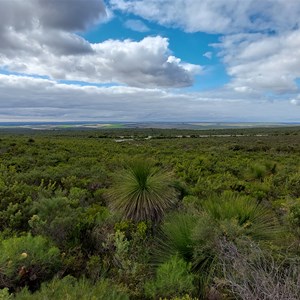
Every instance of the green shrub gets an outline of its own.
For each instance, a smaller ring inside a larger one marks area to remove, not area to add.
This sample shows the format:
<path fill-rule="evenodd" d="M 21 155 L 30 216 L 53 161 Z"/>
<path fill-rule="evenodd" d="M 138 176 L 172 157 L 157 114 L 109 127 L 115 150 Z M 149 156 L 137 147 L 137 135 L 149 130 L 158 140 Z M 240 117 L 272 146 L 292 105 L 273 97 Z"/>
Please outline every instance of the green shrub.
<path fill-rule="evenodd" d="M 33 289 L 39 285 L 39 283 L 52 277 L 57 272 L 60 265 L 60 254 L 58 249 L 50 244 L 48 240 L 43 237 L 39 236 L 34 237 L 30 235 L 19 237 L 13 237 L 2 241 L 0 248 L 0 288 L 6 288 L 4 287 L 15 289 L 23 285 L 27 285 Z"/>
<path fill-rule="evenodd" d="M 291 175 L 288 179 L 287 185 L 287 189 L 290 195 L 296 197 L 300 197 L 300 172 L 298 172 L 296 173 Z"/>
<path fill-rule="evenodd" d="M 197 298 L 192 297 L 187 294 L 183 296 L 176 296 L 168 299 L 166 298 L 161 298 L 158 300 L 200 300 Z"/>
<path fill-rule="evenodd" d="M 124 293 L 118 290 L 114 285 L 107 281 L 103 280 L 98 281 L 94 284 L 91 282 L 84 278 L 77 280 L 75 278 L 70 276 L 67 276 L 62 279 L 56 278 L 50 282 L 42 284 L 41 289 L 38 291 L 32 294 L 26 289 L 24 289 L 16 295 L 15 299 L 18 300 L 57 300 L 98 300 L 129 300 L 128 296 Z"/>
<path fill-rule="evenodd" d="M 86 266 L 86 271 L 88 278 L 89 278 L 94 282 L 95 282 L 99 279 L 102 272 L 105 272 L 102 269 L 102 265 L 101 258 L 98 256 L 94 255 L 89 258 L 89 259 Z"/>
<path fill-rule="evenodd" d="M 213 279 L 213 277 L 220 274 L 219 266 L 219 247 L 220 241 L 224 239 L 238 243 L 240 239 L 250 239 L 258 241 L 268 241 L 274 239 L 278 228 L 274 219 L 272 212 L 248 198 L 237 193 L 228 192 L 220 196 L 213 196 L 203 201 L 202 207 L 202 211 L 195 211 L 194 215 L 190 213 L 180 213 L 170 214 L 162 225 L 162 230 L 163 234 L 158 243 L 158 249 L 156 253 L 156 259 L 160 262 L 165 262 L 173 255 L 177 254 L 187 262 L 192 264 L 192 269 L 197 275 L 197 279 L 199 283 L 199 292 L 205 296 L 207 286 Z"/>
<path fill-rule="evenodd" d="M 300 199 L 298 199 L 297 203 L 296 203 L 289 209 L 288 220 L 292 232 L 294 232 L 300 239 Z"/>
<path fill-rule="evenodd" d="M 101 224 L 109 215 L 108 209 L 99 205 L 94 204 L 85 208 L 79 206 L 79 199 L 73 197 L 78 191 L 80 196 L 82 190 L 74 188 L 72 193 L 72 198 L 67 197 L 57 196 L 50 198 L 44 198 L 40 199 L 33 204 L 32 213 L 33 215 L 29 221 L 29 224 L 33 233 L 47 236 L 51 239 L 61 248 L 65 250 L 65 248 L 79 246 L 84 243 L 88 248 L 92 247 L 91 240 L 88 240 L 87 231 L 92 229 L 94 225 Z"/>
<path fill-rule="evenodd" d="M 0 300 L 11 300 L 13 299 L 13 295 L 9 293 L 9 292 L 8 288 L 3 288 L 5 289 L 0 289 Z"/>
<path fill-rule="evenodd" d="M 174 190 L 171 186 L 168 174 L 160 172 L 149 162 L 137 160 L 131 162 L 128 167 L 116 176 L 115 183 L 109 194 L 111 208 L 115 211 L 121 214 L 123 218 L 137 222 L 144 221 L 151 221 L 155 223 L 161 220 L 167 209 L 173 205 L 176 199 Z"/>
<path fill-rule="evenodd" d="M 200 207 L 201 203 L 201 202 L 197 197 L 192 195 L 187 195 L 189 196 L 185 196 L 182 200 L 182 204 L 183 208 L 187 211 L 191 211 L 191 212 L 196 210 Z"/>
<path fill-rule="evenodd" d="M 47 236 L 55 242 L 59 247 L 63 248 L 70 240 L 72 236 L 74 236 L 79 217 L 82 210 L 81 208 L 77 208 L 78 204 L 78 200 L 72 200 L 65 197 L 59 196 L 49 198 L 44 198 L 40 199 L 34 203 L 32 211 L 33 215 L 29 221 L 29 224 L 33 233 Z"/>
<path fill-rule="evenodd" d="M 146 247 L 145 242 L 141 237 L 137 231 L 132 237 L 132 239 L 127 239 L 124 232 L 117 230 L 113 236 L 111 236 L 113 244 L 113 255 L 112 260 L 113 264 L 113 268 L 111 268 L 110 273 L 114 277 L 116 281 L 125 286 L 124 287 L 132 297 L 142 297 L 143 291 L 144 282 L 149 279 L 150 268 L 148 256 L 148 250 Z"/>
<path fill-rule="evenodd" d="M 172 297 L 182 295 L 182 296 L 188 293 L 192 293 L 195 289 L 193 282 L 194 282 L 194 276 L 191 272 L 191 265 L 187 263 L 182 259 L 177 256 L 172 256 L 168 261 L 158 267 L 156 273 L 156 277 L 153 281 L 145 283 L 145 294 L 151 298 L 156 299 L 159 297 Z"/>
<path fill-rule="evenodd" d="M 255 240 L 272 240 L 278 231 L 278 226 L 272 211 L 271 211 L 262 205 L 253 200 L 235 193 L 227 192 L 221 196 L 213 196 L 203 202 L 203 209 L 218 224 L 226 224 L 226 220 L 230 220 L 240 228 L 240 234 L 248 236 Z M 223 232 L 225 236 L 227 232 Z M 236 238 L 233 235 L 232 238 Z"/>
<path fill-rule="evenodd" d="M 187 213 L 170 213 L 166 218 L 162 226 L 162 236 L 158 240 L 158 245 L 156 255 L 156 259 L 160 262 L 164 262 L 169 259 L 169 257 L 177 254 L 188 262 L 192 262 L 194 242 L 192 238 L 192 233 L 197 221 L 197 217 Z"/>
<path fill-rule="evenodd" d="M 263 180 L 267 173 L 267 169 L 265 165 L 261 164 L 255 164 L 251 166 L 250 167 L 248 171 L 249 176 L 251 179 L 255 179 L 258 180 L 263 181 Z"/>

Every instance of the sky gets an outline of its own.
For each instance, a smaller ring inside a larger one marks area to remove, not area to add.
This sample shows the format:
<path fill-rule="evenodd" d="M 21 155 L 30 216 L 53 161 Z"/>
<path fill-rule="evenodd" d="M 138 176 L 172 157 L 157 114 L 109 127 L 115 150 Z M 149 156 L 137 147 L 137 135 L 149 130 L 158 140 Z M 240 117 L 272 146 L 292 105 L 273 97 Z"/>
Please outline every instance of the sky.
<path fill-rule="evenodd" d="M 88 121 L 97 122 L 247 122 L 300 122 L 300 0 L 294 0 L 0 0 L 0 122 Z"/>

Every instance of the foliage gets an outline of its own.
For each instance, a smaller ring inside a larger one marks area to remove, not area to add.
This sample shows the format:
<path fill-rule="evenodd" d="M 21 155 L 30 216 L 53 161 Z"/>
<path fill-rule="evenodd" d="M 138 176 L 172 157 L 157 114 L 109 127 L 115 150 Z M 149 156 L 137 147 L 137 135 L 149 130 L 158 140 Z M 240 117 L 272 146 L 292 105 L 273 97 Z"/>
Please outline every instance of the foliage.
<path fill-rule="evenodd" d="M 228 236 L 230 232 L 226 232 L 226 220 L 231 221 L 236 224 L 237 228 L 236 235 L 229 238 L 236 238 L 241 234 L 250 237 L 255 240 L 266 240 L 274 238 L 274 234 L 277 234 L 278 228 L 275 218 L 271 211 L 262 205 L 257 203 L 248 197 L 237 194 L 235 193 L 229 192 L 223 194 L 222 197 L 213 196 L 206 200 L 203 204 L 204 211 L 211 216 L 211 218 L 217 222 L 222 230 L 223 227 L 223 235 Z"/>
<path fill-rule="evenodd" d="M 205 294 L 205 288 L 211 281 L 213 277 L 220 274 L 218 267 L 219 259 L 219 242 L 223 239 L 238 243 L 240 239 L 248 238 L 258 241 L 266 241 L 274 238 L 277 232 L 277 227 L 274 218 L 271 212 L 261 205 L 256 203 L 245 196 L 241 196 L 232 192 L 228 192 L 220 196 L 212 196 L 202 202 L 202 210 L 198 211 L 194 209 L 194 216 L 190 213 L 178 213 L 168 216 L 162 226 L 163 235 L 158 242 L 158 248 L 156 255 L 158 261 L 166 261 L 168 257 L 177 254 L 187 262 L 192 264 L 193 270 L 197 272 L 201 293 Z"/>
<path fill-rule="evenodd" d="M 41 281 L 51 278 L 58 270 L 60 266 L 60 254 L 58 249 L 50 244 L 48 240 L 41 236 L 36 236 L 34 237 L 29 234 L 21 237 L 13 237 L 2 241 L 0 248 L 0 268 L 1 288 L 8 288 L 15 289 L 19 286 L 28 285 L 33 289 L 37 287 Z"/>
<path fill-rule="evenodd" d="M 193 256 L 193 252 L 194 242 L 192 238 L 192 232 L 196 225 L 197 217 L 190 214 L 185 213 L 172 213 L 165 219 L 161 229 L 162 231 L 161 235 L 158 240 L 158 243 L 156 253 L 156 258 L 158 262 L 163 262 L 169 259 L 169 257 L 173 256 L 177 254 L 188 262 L 191 262 Z"/>
<path fill-rule="evenodd" d="M 9 293 L 9 292 L 8 288 L 3 288 L 5 289 L 0 289 L 0 300 L 9 300 L 13 299 L 13 295 Z"/>
<path fill-rule="evenodd" d="M 118 175 L 115 183 L 110 193 L 111 206 L 113 210 L 119 212 L 123 217 L 137 222 L 144 221 L 151 221 L 155 223 L 161 220 L 166 211 L 175 201 L 175 193 L 170 185 L 170 181 L 168 175 L 157 171 L 149 162 L 136 160 L 130 163 L 127 169 L 126 169 Z"/>
<path fill-rule="evenodd" d="M 193 282 L 194 282 L 194 276 L 191 272 L 191 265 L 187 263 L 182 259 L 177 256 L 172 256 L 168 261 L 162 264 L 157 268 L 156 272 L 156 276 L 154 280 L 146 283 L 145 287 L 146 295 L 154 299 L 157 299 L 157 297 L 172 297 L 182 295 L 182 296 L 188 293 L 192 294 L 195 289 Z"/>
<path fill-rule="evenodd" d="M 296 203 L 295 203 L 290 207 L 288 217 L 288 221 L 291 228 L 291 231 L 297 235 L 300 239 L 300 199 L 297 199 Z"/>
<path fill-rule="evenodd" d="M 288 180 L 287 185 L 288 190 L 291 195 L 295 197 L 300 197 L 300 172 L 296 172 L 298 173 L 291 174 Z"/>
<path fill-rule="evenodd" d="M 168 299 L 166 298 L 160 298 L 160 300 L 200 300 L 197 298 L 193 298 L 187 294 L 181 297 L 182 296 L 176 296 Z"/>
<path fill-rule="evenodd" d="M 74 196 L 74 188 L 72 188 L 69 197 L 66 197 L 58 194 L 49 198 L 39 198 L 32 206 L 32 211 L 31 209 L 32 216 L 28 222 L 32 232 L 35 234 L 41 234 L 47 236 L 55 242 L 60 248 L 65 249 L 72 246 L 76 242 L 77 244 L 85 242 L 85 237 L 88 231 L 98 224 L 99 224 L 109 216 L 107 208 L 97 205 L 92 205 L 84 210 L 80 203 L 78 196 Z M 77 194 L 79 190 L 76 188 Z"/>
<path fill-rule="evenodd" d="M 26 289 L 24 289 L 14 298 L 17 300 L 28 300 L 26 299 L 34 300 L 38 300 L 42 299 L 45 300 L 60 299 L 75 300 L 79 299 L 86 300 L 92 300 L 96 299 L 103 300 L 129 300 L 128 296 L 119 289 L 110 283 L 109 281 L 101 280 L 93 284 L 91 282 L 84 278 L 77 280 L 71 276 L 67 276 L 62 279 L 56 278 L 50 282 L 42 285 L 40 290 L 32 294 Z"/>
<path fill-rule="evenodd" d="M 142 297 L 144 283 L 147 280 L 150 273 L 150 267 L 148 264 L 148 250 L 146 247 L 146 242 L 144 234 L 141 230 L 141 226 L 138 226 L 132 230 L 130 239 L 126 238 L 124 231 L 117 230 L 114 235 L 110 236 L 111 240 L 106 244 L 106 248 L 112 242 L 114 250 L 112 254 L 113 267 L 110 272 L 114 274 L 115 280 L 121 284 L 125 284 L 128 291 L 132 297 Z"/>
<path fill-rule="evenodd" d="M 78 207 L 77 203 L 65 197 L 59 196 L 55 196 L 57 197 L 45 198 L 40 199 L 34 203 L 32 207 L 32 211 L 33 215 L 29 221 L 29 224 L 32 230 L 36 234 L 41 234 L 45 235 L 49 237 L 53 240 L 60 246 L 68 240 L 76 227 L 74 225 L 74 221 L 78 218 L 78 214 L 76 209 L 73 208 Z"/>
<path fill-rule="evenodd" d="M 85 290 L 94 290 L 93 285 L 110 286 L 114 289 L 120 287 L 131 299 L 146 299 L 145 286 L 158 283 L 158 270 L 167 264 L 171 268 L 170 260 L 175 257 L 188 266 L 188 278 L 192 273 L 196 296 L 200 298 L 213 299 L 241 297 L 228 281 L 226 275 L 230 274 L 237 284 L 244 287 L 248 279 L 253 292 L 253 274 L 257 271 L 259 283 L 267 282 L 276 291 L 275 283 L 290 296 L 295 284 L 291 272 L 296 272 L 299 254 L 299 208 L 300 134 L 299 127 L 289 128 L 232 129 L 199 131 L 195 130 L 128 129 L 31 131 L 25 129 L 20 131 L 0 130 L 0 237 L 1 245 L 0 262 L 1 286 L 0 297 L 18 297 L 20 291 L 25 285 L 29 290 L 20 292 L 29 298 L 42 296 L 38 292 L 30 294 L 44 283 L 41 292 L 51 296 L 51 283 L 63 296 L 64 289 Z M 224 258 L 224 246 L 229 244 L 238 249 L 239 256 L 234 261 Z M 135 211 L 127 192 L 134 186 L 133 199 L 147 200 Z M 172 288 L 167 289 L 174 299 L 192 299 L 193 294 L 173 293 Z M 271 272 L 264 272 L 258 261 L 264 261 L 276 268 Z M 258 247 L 266 257 L 248 255 Z M 123 201 L 130 206 L 119 207 L 118 203 Z M 133 161 L 124 169 L 120 169 L 127 161 Z M 74 275 L 75 279 L 63 279 L 67 275 Z M 49 282 L 56 273 L 59 278 Z M 28 256 L 29 250 L 38 254 Z M 48 252 L 54 248 L 53 257 Z M 122 139 L 122 144 L 114 139 Z M 282 270 L 288 270 L 289 275 Z"/>

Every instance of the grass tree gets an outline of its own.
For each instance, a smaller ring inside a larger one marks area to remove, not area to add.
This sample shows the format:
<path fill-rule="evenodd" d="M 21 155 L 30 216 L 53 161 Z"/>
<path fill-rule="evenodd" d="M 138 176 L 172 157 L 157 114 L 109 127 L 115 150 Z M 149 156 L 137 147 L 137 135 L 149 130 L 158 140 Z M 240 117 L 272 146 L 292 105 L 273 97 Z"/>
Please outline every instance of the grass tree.
<path fill-rule="evenodd" d="M 169 174 L 157 170 L 149 161 L 134 160 L 122 171 L 116 176 L 114 184 L 109 194 L 111 208 L 122 215 L 124 219 L 128 219 L 135 222 L 148 221 L 155 223 L 159 222 L 168 208 L 172 206 L 176 197 L 174 189 L 171 185 Z"/>
<path fill-rule="evenodd" d="M 278 226 L 272 212 L 262 205 L 247 197 L 232 193 L 225 193 L 221 196 L 213 196 L 203 201 L 201 210 L 193 214 L 179 212 L 170 214 L 166 217 L 162 226 L 162 234 L 157 243 L 157 250 L 155 259 L 159 263 L 163 263 L 173 255 L 178 255 L 187 262 L 192 263 L 192 270 L 198 274 L 199 284 L 199 292 L 203 295 L 207 292 L 206 288 L 214 277 L 222 276 L 222 269 L 220 269 L 220 246 L 224 240 L 240 246 L 241 245 L 248 247 L 253 242 L 262 243 L 267 242 L 275 238 L 278 233 Z"/>
<path fill-rule="evenodd" d="M 225 193 L 221 196 L 212 196 L 202 202 L 202 209 L 194 214 L 178 212 L 170 214 L 166 217 L 162 226 L 163 235 L 159 240 L 159 255 L 163 254 L 167 257 L 177 253 L 185 259 L 194 261 L 197 266 L 201 265 L 202 256 L 207 253 L 213 254 L 212 248 L 217 245 L 216 241 L 223 238 L 235 242 L 241 239 L 248 238 L 257 242 L 264 242 L 272 240 L 277 237 L 279 232 L 278 225 L 272 212 L 268 208 L 245 196 L 241 196 L 233 193 Z M 199 252 L 201 254 L 199 259 Z"/>

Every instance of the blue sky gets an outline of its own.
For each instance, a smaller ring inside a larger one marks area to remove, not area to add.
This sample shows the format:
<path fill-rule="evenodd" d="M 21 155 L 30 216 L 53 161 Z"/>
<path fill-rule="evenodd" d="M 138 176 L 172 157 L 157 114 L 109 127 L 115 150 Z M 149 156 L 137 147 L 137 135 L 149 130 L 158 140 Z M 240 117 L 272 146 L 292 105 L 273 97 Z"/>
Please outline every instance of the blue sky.
<path fill-rule="evenodd" d="M 188 121 L 234 122 L 232 121 L 300 122 L 300 52 L 300 32 L 299 28 L 300 2 L 296 0 L 201 0 L 65 0 L 57 1 L 35 0 L 0 0 L 0 121 Z"/>
<path fill-rule="evenodd" d="M 113 18 L 108 22 L 92 28 L 86 32 L 77 33 L 92 43 L 100 43 L 110 39 L 116 39 L 120 40 L 129 39 L 137 41 L 149 36 L 159 36 L 168 38 L 170 51 L 176 56 L 189 63 L 199 65 L 205 66 L 205 71 L 200 75 L 195 75 L 193 86 L 187 87 L 187 91 L 201 91 L 219 87 L 229 82 L 229 78 L 224 66 L 217 55 L 218 53 L 212 45 L 218 43 L 221 36 L 220 34 L 208 34 L 204 32 L 198 32 L 188 33 L 176 28 L 162 26 L 153 22 L 146 21 L 131 14 L 122 14 L 116 11 Z M 138 32 L 136 28 L 130 28 L 126 25 L 128 21 L 143 24 L 147 29 Z"/>

